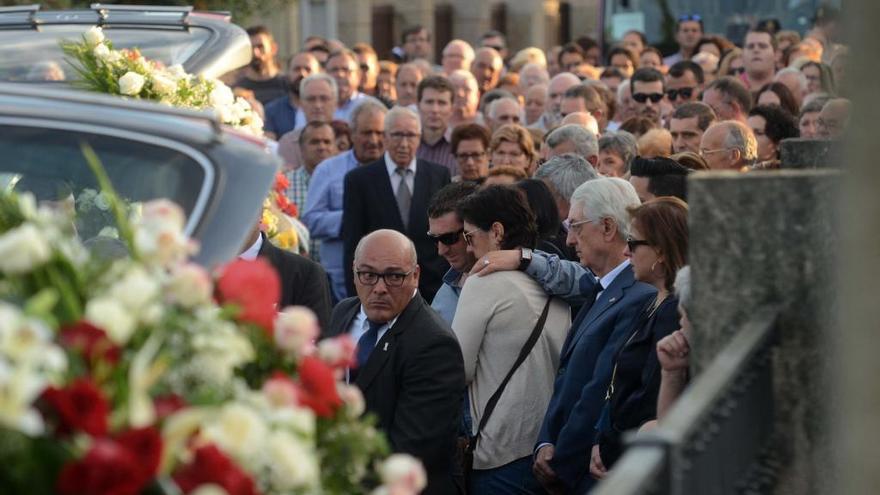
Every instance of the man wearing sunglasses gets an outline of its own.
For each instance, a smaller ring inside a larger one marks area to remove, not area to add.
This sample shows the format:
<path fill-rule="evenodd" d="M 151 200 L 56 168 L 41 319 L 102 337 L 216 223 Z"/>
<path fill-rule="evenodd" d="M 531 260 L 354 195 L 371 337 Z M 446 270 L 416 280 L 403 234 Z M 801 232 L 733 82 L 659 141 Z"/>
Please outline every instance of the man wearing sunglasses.
<path fill-rule="evenodd" d="M 436 310 L 445 321 L 451 325 L 458 303 L 460 293 L 468 273 L 474 265 L 475 259 L 474 255 L 468 251 L 464 236 L 463 222 L 457 212 L 458 205 L 466 198 L 478 190 L 479 186 L 475 182 L 463 181 L 449 184 L 438 191 L 428 206 L 428 220 L 429 230 L 427 235 L 436 242 L 438 254 L 449 262 L 450 268 L 443 277 L 443 283 L 432 302 L 431 307 Z"/>
<path fill-rule="evenodd" d="M 699 42 L 703 35 L 703 22 L 701 16 L 696 14 L 681 15 L 677 20 L 675 39 L 679 46 L 678 52 L 664 59 L 664 65 L 669 67 L 682 60 L 689 60 L 696 52 Z"/>
<path fill-rule="evenodd" d="M 661 123 L 661 103 L 665 96 L 665 90 L 664 77 L 658 70 L 651 68 L 640 68 L 632 75 L 631 82 L 632 96 L 634 103 L 635 111 L 638 116 L 644 117 L 656 122 L 659 126 Z"/>
<path fill-rule="evenodd" d="M 690 61 L 682 61 L 673 65 L 669 70 L 666 83 L 666 97 L 675 109 L 686 103 L 699 101 L 700 93 L 702 89 L 704 81 L 704 74 L 700 65 Z"/>

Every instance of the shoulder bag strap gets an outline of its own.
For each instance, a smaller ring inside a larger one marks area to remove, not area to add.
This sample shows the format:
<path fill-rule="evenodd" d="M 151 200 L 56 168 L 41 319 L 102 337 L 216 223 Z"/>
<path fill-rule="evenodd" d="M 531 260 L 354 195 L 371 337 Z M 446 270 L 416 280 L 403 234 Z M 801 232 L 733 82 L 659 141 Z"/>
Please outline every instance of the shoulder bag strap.
<path fill-rule="evenodd" d="M 468 452 L 472 453 L 475 449 L 481 433 L 498 402 L 507 384 L 515 372 L 530 353 L 542 332 L 548 315 L 552 298 L 548 298 L 547 302 L 540 317 L 512 367 L 487 403 L 474 438 L 468 443 Z"/>

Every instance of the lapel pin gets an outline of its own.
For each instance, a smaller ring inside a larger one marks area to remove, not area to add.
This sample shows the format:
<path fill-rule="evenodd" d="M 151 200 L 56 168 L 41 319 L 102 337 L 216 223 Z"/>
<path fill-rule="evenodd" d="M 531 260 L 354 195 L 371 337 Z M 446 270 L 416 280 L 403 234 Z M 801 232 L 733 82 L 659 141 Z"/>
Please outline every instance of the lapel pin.
<path fill-rule="evenodd" d="M 386 342 L 384 343 L 383 352 L 388 350 L 388 344 L 389 346 L 388 342 Z"/>
<path fill-rule="evenodd" d="M 615 299 L 617 298 L 614 297 L 610 298 L 609 302 L 612 303 L 613 303 L 617 300 Z"/>

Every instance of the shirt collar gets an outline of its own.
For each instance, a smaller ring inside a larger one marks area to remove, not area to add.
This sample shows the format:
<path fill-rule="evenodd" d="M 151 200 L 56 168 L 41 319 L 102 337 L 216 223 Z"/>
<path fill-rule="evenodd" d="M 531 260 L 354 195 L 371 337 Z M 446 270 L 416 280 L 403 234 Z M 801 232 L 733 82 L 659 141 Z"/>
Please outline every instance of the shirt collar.
<path fill-rule="evenodd" d="M 239 258 L 243 260 L 252 261 L 256 259 L 261 248 L 263 243 L 263 237 L 261 233 L 252 245 L 239 255 Z"/>
<path fill-rule="evenodd" d="M 441 280 L 448 285 L 455 287 L 459 287 L 458 281 L 460 280 L 462 273 L 451 267 L 444 275 Z"/>
<path fill-rule="evenodd" d="M 630 265 L 629 259 L 625 259 L 625 260 L 612 270 L 598 280 L 601 285 L 603 290 L 607 289 L 610 285 L 615 279 L 626 267 Z"/>
<path fill-rule="evenodd" d="M 379 328 L 380 332 L 384 330 L 391 329 L 399 318 L 401 314 L 399 314 Z M 368 319 L 363 306 L 361 303 L 357 319 L 363 323 L 361 324 L 366 324 Z M 412 296 L 413 298 L 418 293 L 418 289 L 414 289 Z"/>
<path fill-rule="evenodd" d="M 390 177 L 394 175 L 395 171 L 399 166 L 394 162 L 390 156 L 390 155 L 386 150 L 384 157 L 385 162 L 387 171 Z M 414 156 L 411 162 L 405 168 L 409 169 L 412 173 L 414 178 L 416 171 L 416 166 L 417 158 Z"/>

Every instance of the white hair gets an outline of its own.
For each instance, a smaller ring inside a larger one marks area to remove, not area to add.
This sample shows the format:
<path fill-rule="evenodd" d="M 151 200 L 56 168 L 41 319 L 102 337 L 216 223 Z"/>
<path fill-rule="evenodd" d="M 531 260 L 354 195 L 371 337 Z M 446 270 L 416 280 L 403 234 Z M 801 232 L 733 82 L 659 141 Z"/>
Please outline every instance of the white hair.
<path fill-rule="evenodd" d="M 598 175 L 593 166 L 582 156 L 572 153 L 565 153 L 551 158 L 538 168 L 534 175 L 535 178 L 545 180 L 553 185 L 553 193 L 568 202 L 576 189 L 586 181 L 596 179 Z"/>
<path fill-rule="evenodd" d="M 598 140 L 595 134 L 587 129 L 583 126 L 576 124 L 567 124 L 559 127 L 549 134 L 546 139 L 546 143 L 551 149 L 556 147 L 565 142 L 571 141 L 575 147 L 575 153 L 587 159 L 593 156 L 598 156 L 599 150 Z"/>
<path fill-rule="evenodd" d="M 722 126 L 725 130 L 725 136 L 723 142 L 723 146 L 727 149 L 735 149 L 740 151 L 744 161 L 751 163 L 757 159 L 757 143 L 756 138 L 752 130 L 743 124 L 736 121 L 723 121 L 713 125 Z"/>
<path fill-rule="evenodd" d="M 336 82 L 333 77 L 325 73 L 315 73 L 317 74 L 312 74 L 304 78 L 300 81 L 299 92 L 301 96 L 305 95 L 307 86 L 318 81 L 324 81 L 329 85 L 334 99 L 338 99 L 338 87 Z"/>
<path fill-rule="evenodd" d="M 777 72 L 774 78 L 774 82 L 779 82 L 782 77 L 789 74 L 795 76 L 802 91 L 802 92 L 806 93 L 808 88 L 808 82 L 806 77 L 803 72 L 793 67 L 787 67 L 782 69 Z"/>
<path fill-rule="evenodd" d="M 571 208 L 580 208 L 584 218 L 596 222 L 608 217 L 615 223 L 619 235 L 622 240 L 627 238 L 629 234 L 629 215 L 628 208 L 637 206 L 641 204 L 638 196 L 633 186 L 627 181 L 614 177 L 602 177 L 586 181 L 575 190 L 571 198 Z"/>
<path fill-rule="evenodd" d="M 492 101 L 489 105 L 487 114 L 490 119 L 496 119 L 497 115 L 496 114 L 497 107 L 499 106 L 500 102 L 509 102 L 513 104 L 517 107 L 519 113 L 522 114 L 522 108 L 518 100 L 512 97 L 507 96 L 503 96 Z M 519 116 L 522 117 L 522 115 Z"/>
<path fill-rule="evenodd" d="M 691 279 L 690 266 L 686 265 L 679 270 L 676 275 L 674 285 L 675 291 L 678 298 L 678 303 L 686 312 L 690 312 L 691 298 Z"/>
<path fill-rule="evenodd" d="M 475 53 L 473 47 L 467 42 L 463 40 L 459 39 L 453 39 L 445 46 L 443 52 L 444 56 L 448 48 L 454 45 L 460 45 L 464 48 L 463 52 L 464 59 L 468 61 L 473 61 L 475 57 Z"/>
<path fill-rule="evenodd" d="M 388 111 L 387 107 L 378 101 L 371 98 L 370 100 L 365 101 L 356 107 L 352 112 L 350 121 L 351 123 L 351 130 L 356 133 L 357 129 L 357 123 L 361 116 L 365 114 L 371 115 L 372 114 L 380 114 L 384 117 Z"/>
<path fill-rule="evenodd" d="M 396 106 L 385 114 L 384 123 L 384 128 L 386 132 L 390 129 L 399 118 L 403 117 L 407 117 L 415 120 L 419 132 L 421 132 L 421 122 L 417 113 L 409 108 L 400 106 Z"/>

